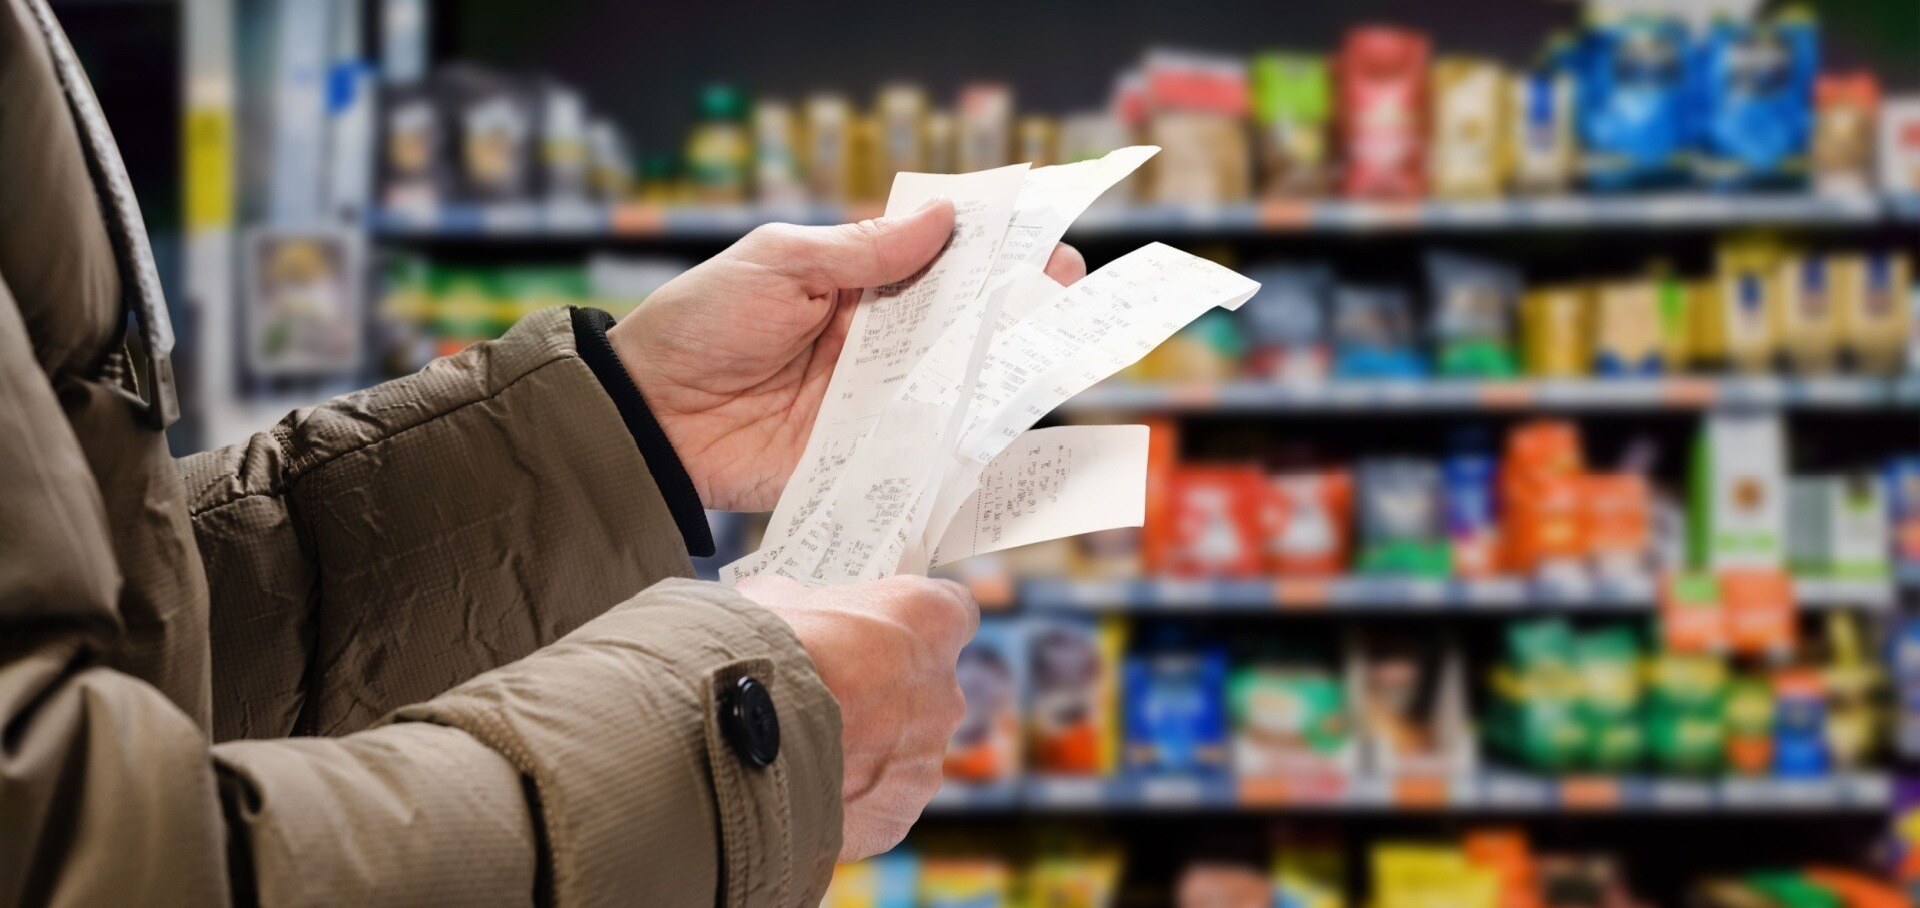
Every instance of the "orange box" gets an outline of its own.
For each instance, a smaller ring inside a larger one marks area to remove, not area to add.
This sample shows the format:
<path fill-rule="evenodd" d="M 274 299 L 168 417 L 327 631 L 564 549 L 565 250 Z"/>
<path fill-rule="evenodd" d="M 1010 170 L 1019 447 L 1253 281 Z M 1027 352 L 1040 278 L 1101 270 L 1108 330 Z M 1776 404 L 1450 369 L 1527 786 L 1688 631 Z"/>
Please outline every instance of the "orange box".
<path fill-rule="evenodd" d="M 1660 631 L 1664 648 L 1675 653 L 1708 653 L 1724 651 L 1728 644 L 1728 633 L 1719 578 L 1709 574 L 1683 573 L 1668 576 L 1662 584 L 1660 610 Z"/>
<path fill-rule="evenodd" d="M 1780 653 L 1790 651 L 1795 643 L 1797 628 L 1793 586 L 1787 572 L 1776 569 L 1739 569 L 1720 572 L 1720 586 L 1729 643 L 1735 652 L 1746 654 Z"/>

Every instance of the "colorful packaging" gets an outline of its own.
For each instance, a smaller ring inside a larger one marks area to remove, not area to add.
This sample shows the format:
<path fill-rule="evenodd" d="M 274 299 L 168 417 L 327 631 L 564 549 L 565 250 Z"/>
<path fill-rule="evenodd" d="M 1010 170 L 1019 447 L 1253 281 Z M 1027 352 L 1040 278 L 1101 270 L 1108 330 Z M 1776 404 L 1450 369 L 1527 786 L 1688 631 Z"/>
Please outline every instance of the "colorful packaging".
<path fill-rule="evenodd" d="M 1268 53 L 1255 56 L 1252 63 L 1252 111 L 1258 145 L 1262 194 L 1271 197 L 1311 197 L 1325 192 L 1331 163 L 1328 151 L 1332 101 L 1331 75 L 1325 59 L 1314 54 Z"/>
<path fill-rule="evenodd" d="M 1716 772 L 1724 762 L 1726 729 L 1725 702 L 1727 687 L 1727 666 L 1722 656 L 1661 653 L 1650 659 L 1647 694 L 1647 750 L 1656 769 L 1669 772 L 1698 774 Z"/>
<path fill-rule="evenodd" d="M 1920 193 L 1920 95 L 1886 98 L 1880 106 L 1879 149 L 1880 188 L 1889 194 L 1904 195 Z"/>
<path fill-rule="evenodd" d="M 1766 657 L 1776 663 L 1790 656 L 1794 651 L 1799 625 L 1791 576 L 1780 568 L 1733 568 L 1719 571 L 1719 579 L 1727 640 L 1733 653 Z"/>
<path fill-rule="evenodd" d="M 1024 116 L 1018 121 L 1016 132 L 1016 160 L 1030 163 L 1036 167 L 1045 166 L 1060 162 L 1059 151 L 1059 126 L 1053 119 L 1042 116 Z"/>
<path fill-rule="evenodd" d="M 972 783 L 989 783 L 1012 779 L 1019 773 L 1021 761 L 1021 724 L 1028 664 L 1022 625 L 1007 618 L 983 618 L 976 634 L 959 655 L 955 674 L 967 701 L 967 715 L 948 745 L 943 770 L 947 778 Z"/>
<path fill-rule="evenodd" d="M 1430 78 L 1430 113 L 1431 135 L 1427 158 L 1429 191 L 1437 198 L 1482 199 L 1498 196 L 1506 186 L 1508 165 L 1503 137 L 1506 133 L 1506 73 L 1496 61 L 1463 57 L 1443 57 L 1434 62 Z"/>
<path fill-rule="evenodd" d="M 1727 621 L 1719 575 L 1702 571 L 1676 571 L 1665 576 L 1661 585 L 1659 608 L 1659 629 L 1661 646 L 1668 652 L 1679 654 L 1723 654 L 1729 647 Z"/>
<path fill-rule="evenodd" d="M 1708 414 L 1694 454 L 1692 479 L 1694 552 L 1700 566 L 1713 571 L 1734 568 L 1782 568 L 1785 560 L 1786 487 L 1784 430 L 1778 414 L 1750 414 L 1721 411 Z"/>
<path fill-rule="evenodd" d="M 1653 534 L 1652 495 L 1646 476 L 1640 473 L 1623 472 L 1619 473 L 1588 473 L 1581 477 L 1582 533 L 1595 576 L 1633 582 L 1652 575 Z"/>
<path fill-rule="evenodd" d="M 1299 778 L 1351 769 L 1354 756 L 1352 727 L 1343 682 L 1331 668 L 1309 661 L 1257 661 L 1234 670 L 1228 688 L 1233 731 L 1233 769 L 1239 778 Z"/>
<path fill-rule="evenodd" d="M 1106 775 L 1116 771 L 1119 733 L 1118 692 L 1124 625 L 1114 620 L 1098 621 L 1070 616 L 1044 616 L 1033 619 L 1028 629 L 1029 679 L 1032 700 L 1028 717 L 1029 762 L 1035 774 Z"/>
<path fill-rule="evenodd" d="M 1328 321 L 1335 280 L 1332 270 L 1325 266 L 1280 266 L 1249 270 L 1248 276 L 1260 284 L 1259 292 L 1236 312 L 1249 345 L 1249 371 L 1253 376 L 1288 383 L 1312 384 L 1324 381 L 1330 372 Z"/>
<path fill-rule="evenodd" d="M 1167 649 L 1128 656 L 1125 661 L 1122 690 L 1125 702 L 1126 769 L 1130 772 L 1184 774 L 1223 774 L 1229 770 L 1229 738 L 1226 699 L 1227 657 L 1223 649 L 1212 646 Z"/>
<path fill-rule="evenodd" d="M 1877 79 L 1871 72 L 1859 71 L 1854 73 L 1821 75 L 1815 83 L 1815 117 L 1812 144 L 1812 169 L 1816 187 L 1821 193 L 1856 194 L 1871 192 L 1874 182 L 1873 169 L 1876 137 L 1876 120 L 1880 92 Z"/>
<path fill-rule="evenodd" d="M 1780 343 L 1775 330 L 1781 322 L 1780 262 L 1783 254 L 1778 245 L 1764 239 L 1743 239 L 1724 243 L 1716 252 L 1716 282 L 1714 292 L 1701 312 L 1701 330 L 1713 338 L 1712 345 L 1732 367 L 1745 372 L 1764 372 L 1771 368 Z"/>
<path fill-rule="evenodd" d="M 1824 681 L 1818 672 L 1808 669 L 1787 669 L 1777 673 L 1773 680 L 1775 700 L 1774 755 L 1773 771 L 1782 777 L 1818 777 L 1829 773 L 1831 763 L 1826 738 L 1826 695 Z"/>
<path fill-rule="evenodd" d="M 1578 766 L 1591 752 L 1592 727 L 1581 715 L 1585 684 L 1576 666 L 1572 632 L 1564 619 L 1557 617 L 1514 622 L 1506 628 L 1506 661 L 1492 671 L 1490 689 L 1493 695 L 1484 723 L 1488 743 L 1528 767 L 1541 770 L 1562 771 Z"/>
<path fill-rule="evenodd" d="M 1286 473 L 1267 478 L 1261 516 L 1264 544 L 1265 570 L 1284 577 L 1331 576 L 1343 571 L 1348 561 L 1353 517 L 1353 484 L 1351 475 L 1343 471 Z"/>
<path fill-rule="evenodd" d="M 1575 79 L 1564 66 L 1549 64 L 1513 76 L 1509 84 L 1507 153 L 1513 188 L 1522 193 L 1549 194 L 1565 192 L 1573 184 L 1578 154 L 1574 138 Z"/>
<path fill-rule="evenodd" d="M 1012 150 L 1014 103 L 1011 89 L 1003 84 L 977 83 L 961 88 L 957 108 L 957 172 L 970 172 L 995 168 L 1011 163 L 1009 157 Z"/>
<path fill-rule="evenodd" d="M 1573 642 L 1573 660 L 1583 688 L 1578 714 L 1586 727 L 1584 737 L 1588 749 L 1583 762 L 1590 768 L 1615 772 L 1631 769 L 1641 761 L 1645 743 L 1640 715 L 1643 689 L 1643 673 L 1639 643 L 1632 629 L 1617 626 L 1579 634 Z"/>
<path fill-rule="evenodd" d="M 1869 473 L 1837 476 L 1795 477 L 1789 483 L 1788 530 L 1789 563 L 1796 575 L 1883 578 L 1890 573 L 1889 553 L 1893 550 L 1888 523 L 1889 503 L 1880 477 Z"/>
<path fill-rule="evenodd" d="M 1894 558 L 1902 572 L 1920 571 L 1920 455 L 1904 455 L 1890 460 L 1885 471 L 1886 481 L 1884 489 L 1889 502 L 1888 513 Z"/>
<path fill-rule="evenodd" d="M 1451 551 L 1453 573 L 1468 578 L 1490 577 L 1500 572 L 1500 540 L 1496 499 L 1497 465 L 1492 455 L 1476 439 L 1456 440 L 1454 448 L 1442 462 L 1442 474 L 1446 532 Z"/>
<path fill-rule="evenodd" d="M 798 129 L 792 108 L 784 102 L 762 99 L 755 103 L 753 119 L 754 147 L 754 184 L 756 199 L 762 205 L 791 205 L 805 201 L 805 188 L 801 178 L 797 140 Z"/>
<path fill-rule="evenodd" d="M 1337 60 L 1339 149 L 1343 160 L 1341 190 L 1349 197 L 1397 199 L 1415 199 L 1425 195 L 1426 80 L 1429 51 L 1428 38 L 1415 32 L 1378 26 L 1358 28 L 1348 33 Z"/>
<path fill-rule="evenodd" d="M 1583 286 L 1543 287 L 1527 292 L 1521 301 L 1522 355 L 1528 375 L 1546 378 L 1584 377 L 1591 372 L 1592 350 L 1589 293 Z"/>
<path fill-rule="evenodd" d="M 916 908 L 916 898 L 920 883 L 920 862 L 902 848 L 886 854 L 864 860 L 836 865 L 829 885 L 821 903 L 821 908 Z"/>
<path fill-rule="evenodd" d="M 1386 776 L 1444 777 L 1472 771 L 1475 755 L 1466 701 L 1464 657 L 1456 641 L 1431 635 L 1357 635 L 1349 645 L 1350 698 L 1355 704 L 1365 772 Z"/>
<path fill-rule="evenodd" d="M 1663 366 L 1672 372 L 1684 372 L 1703 356 L 1695 336 L 1696 317 L 1694 313 L 1696 293 L 1694 286 L 1686 281 L 1670 275 L 1662 275 L 1656 278 Z"/>
<path fill-rule="evenodd" d="M 1494 870 L 1470 864 L 1460 849 L 1454 847 L 1382 842 L 1375 846 L 1372 855 L 1372 904 L 1379 908 L 1498 908 L 1500 877 Z"/>
<path fill-rule="evenodd" d="M 1793 13 L 1772 20 L 1746 21 L 1724 18 L 1713 23 L 1692 54 L 1697 110 L 1698 148 L 1693 160 L 1696 178 L 1706 186 L 1729 189 L 1798 185 L 1805 181 L 1813 119 L 1813 82 L 1818 69 L 1818 32 L 1809 15 Z"/>
<path fill-rule="evenodd" d="M 1631 16 L 1589 28 L 1577 57 L 1577 132 L 1580 140 L 1583 178 L 1590 188 L 1606 191 L 1675 185 L 1685 173 L 1689 129 L 1685 51 L 1687 43 L 1686 28 L 1676 20 L 1645 16 Z"/>
<path fill-rule="evenodd" d="M 1822 670 L 1828 701 L 1826 737 L 1829 752 L 1835 764 L 1846 769 L 1858 768 L 1868 762 L 1880 741 L 1881 708 L 1880 699 L 1885 680 L 1883 670 L 1866 652 L 1865 634 L 1859 614 L 1831 610 L 1825 617 L 1827 663 Z"/>
<path fill-rule="evenodd" d="M 1593 313 L 1593 358 L 1595 374 L 1606 377 L 1656 376 L 1665 370 L 1664 357 L 1666 349 L 1662 332 L 1664 324 L 1661 314 L 1660 287 L 1651 277 L 1602 283 L 1595 294 Z"/>
<path fill-rule="evenodd" d="M 875 116 L 879 129 L 879 172 L 884 178 L 883 187 L 890 187 L 894 175 L 903 172 L 925 172 L 928 164 L 928 148 L 926 124 L 929 106 L 925 92 L 917 86 L 908 84 L 893 84 L 881 88 L 875 100 Z"/>
<path fill-rule="evenodd" d="M 1773 764 L 1774 701 L 1772 686 L 1764 680 L 1752 677 L 1739 677 L 1729 685 L 1725 712 L 1726 720 L 1726 755 L 1729 768 L 1738 773 L 1756 775 L 1768 772 Z"/>
<path fill-rule="evenodd" d="M 1336 291 L 1334 299 L 1333 332 L 1334 374 L 1344 378 L 1408 378 L 1420 376 L 1425 370 L 1416 349 L 1411 304 L 1405 291 L 1398 288 L 1379 286 L 1342 285 Z"/>
<path fill-rule="evenodd" d="M 455 192 L 453 171 L 448 162 L 451 125 L 445 121 L 441 107 L 432 90 L 395 86 L 388 89 L 383 101 L 380 173 L 382 204 L 391 209 L 418 211 L 432 209 Z"/>
<path fill-rule="evenodd" d="M 1143 69 L 1142 100 L 1151 142 L 1163 149 L 1147 166 L 1152 201 L 1186 205 L 1218 205 L 1246 201 L 1252 194 L 1252 159 L 1244 131 L 1250 95 L 1245 61 L 1234 56 L 1157 50 L 1147 53 Z"/>
<path fill-rule="evenodd" d="M 716 83 L 705 87 L 700 95 L 698 120 L 690 132 L 685 156 L 689 186 L 696 201 L 711 204 L 739 204 L 745 202 L 752 178 L 753 137 L 749 133 L 747 100 L 744 94 L 732 85 Z"/>
<path fill-rule="evenodd" d="M 1241 322 L 1234 313 L 1216 308 L 1202 314 L 1152 351 L 1139 365 L 1142 371 L 1160 381 L 1212 384 L 1229 381 L 1242 373 L 1247 344 L 1241 333 Z"/>
<path fill-rule="evenodd" d="M 855 119 L 851 105 L 843 95 L 820 94 L 810 97 L 806 104 L 805 180 L 808 193 L 814 201 L 825 204 L 844 204 L 852 199 L 855 181 L 854 139 Z"/>
<path fill-rule="evenodd" d="M 1272 898 L 1270 908 L 1347 908 L 1348 902 L 1345 895 L 1347 878 L 1344 850 L 1339 842 L 1301 842 L 1287 841 L 1275 850 L 1272 866 Z M 1222 903 L 1218 908 L 1238 908 L 1228 903 Z M 1193 908 L 1205 908 L 1196 904 Z"/>
<path fill-rule="evenodd" d="M 1504 551 L 1503 560 L 1510 571 L 1522 574 L 1536 574 L 1581 562 L 1586 555 L 1583 460 L 1577 428 L 1570 421 L 1540 420 L 1516 427 L 1509 435 L 1500 480 L 1501 535 Z"/>
<path fill-rule="evenodd" d="M 1522 276 L 1512 266 L 1463 255 L 1435 251 L 1425 257 L 1432 307 L 1432 328 L 1437 348 L 1436 370 L 1440 375 L 1479 378 L 1510 378 L 1518 373 L 1513 347 L 1514 321 L 1522 290 Z"/>
<path fill-rule="evenodd" d="M 920 869 L 918 907 L 923 908 L 1014 908 L 1013 873 L 1005 861 L 990 858 L 930 857 L 922 861 Z"/>
<path fill-rule="evenodd" d="M 1896 617 L 1890 649 L 1893 671 L 1895 726 L 1895 749 L 1902 760 L 1911 760 L 1920 755 L 1920 615 Z M 1920 817 L 1908 827 L 1913 836 L 1912 846 L 1920 846 Z M 1916 871 L 1920 873 L 1920 855 L 1914 861 Z"/>
<path fill-rule="evenodd" d="M 1863 255 L 1838 256 L 1832 260 L 1833 279 L 1842 334 L 1852 362 L 1858 370 L 1879 375 L 1897 375 L 1904 367 L 1913 288 L 1910 259 L 1903 253 L 1870 253 Z"/>
<path fill-rule="evenodd" d="M 1122 866 L 1121 855 L 1115 850 L 1102 850 L 1094 853 L 1043 854 L 1034 860 L 1023 876 L 1024 904 L 1032 908 L 1114 908 Z"/>
<path fill-rule="evenodd" d="M 599 201 L 617 203 L 626 201 L 633 192 L 637 181 L 633 160 L 626 137 L 617 125 L 605 118 L 595 118 L 588 127 L 589 180 L 593 195 Z"/>
<path fill-rule="evenodd" d="M 1782 262 L 1779 283 L 1781 298 L 1778 314 L 1780 322 L 1776 329 L 1787 362 L 1799 373 L 1820 374 L 1833 371 L 1839 364 L 1843 323 L 1834 283 L 1834 273 L 1827 258 L 1816 254 L 1791 255 Z"/>
<path fill-rule="evenodd" d="M 1170 517 L 1170 538 L 1160 570 L 1170 575 L 1192 577 L 1256 577 L 1261 569 L 1264 549 L 1260 521 L 1260 504 L 1266 496 L 1266 482 L 1258 470 L 1250 467 L 1183 467 L 1173 479 Z"/>
<path fill-rule="evenodd" d="M 1401 458 L 1363 459 L 1357 468 L 1359 540 L 1357 568 L 1361 573 L 1444 577 L 1452 570 L 1444 526 L 1440 470 L 1430 461 Z"/>

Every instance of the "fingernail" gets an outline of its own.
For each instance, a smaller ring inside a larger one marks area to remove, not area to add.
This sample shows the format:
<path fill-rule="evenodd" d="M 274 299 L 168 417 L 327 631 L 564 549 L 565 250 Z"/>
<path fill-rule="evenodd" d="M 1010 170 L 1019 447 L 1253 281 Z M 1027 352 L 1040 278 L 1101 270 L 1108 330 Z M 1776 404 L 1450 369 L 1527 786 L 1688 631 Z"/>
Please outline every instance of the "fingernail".
<path fill-rule="evenodd" d="M 915 212 L 928 210 L 948 201 L 947 197 L 943 196 L 934 196 L 921 205 Z"/>

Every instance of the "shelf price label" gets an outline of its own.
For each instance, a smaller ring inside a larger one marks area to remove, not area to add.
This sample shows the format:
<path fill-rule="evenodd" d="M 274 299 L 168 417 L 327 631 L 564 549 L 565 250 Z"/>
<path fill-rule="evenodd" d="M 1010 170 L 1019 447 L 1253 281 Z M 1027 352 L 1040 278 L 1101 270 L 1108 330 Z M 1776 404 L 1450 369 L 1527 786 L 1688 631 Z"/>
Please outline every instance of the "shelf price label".
<path fill-rule="evenodd" d="M 1560 804 L 1567 810 L 1610 810 L 1618 807 L 1622 801 L 1621 785 L 1618 779 L 1600 776 L 1574 776 L 1563 779 L 1560 784 Z"/>

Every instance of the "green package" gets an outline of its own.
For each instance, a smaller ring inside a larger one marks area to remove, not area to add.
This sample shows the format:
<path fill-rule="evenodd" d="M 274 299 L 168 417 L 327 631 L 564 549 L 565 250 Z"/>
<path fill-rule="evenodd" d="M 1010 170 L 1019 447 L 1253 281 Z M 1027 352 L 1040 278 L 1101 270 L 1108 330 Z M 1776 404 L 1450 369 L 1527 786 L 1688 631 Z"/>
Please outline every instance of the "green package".
<path fill-rule="evenodd" d="M 1271 195 L 1296 197 L 1319 194 L 1329 180 L 1329 137 L 1332 102 L 1332 79 L 1325 59 L 1315 55 L 1274 52 L 1255 56 L 1251 68 L 1252 115 L 1257 129 L 1257 142 L 1264 191 Z"/>

